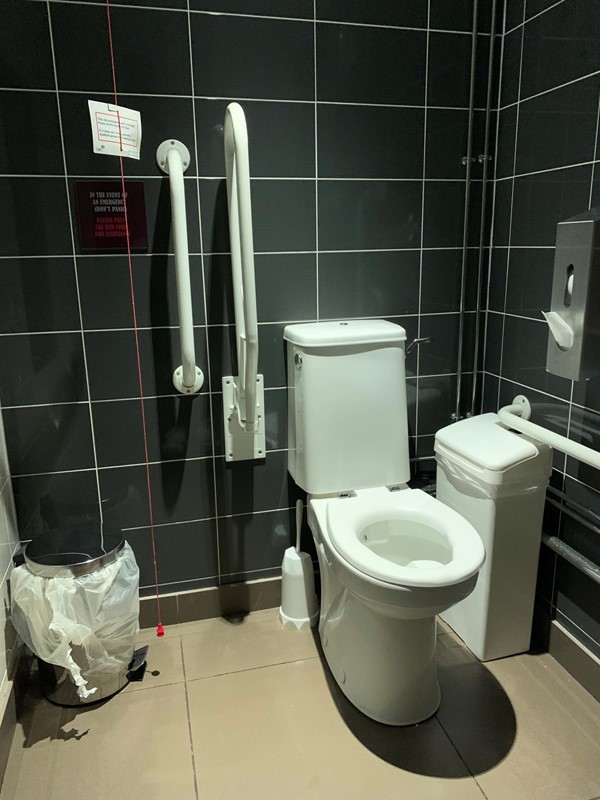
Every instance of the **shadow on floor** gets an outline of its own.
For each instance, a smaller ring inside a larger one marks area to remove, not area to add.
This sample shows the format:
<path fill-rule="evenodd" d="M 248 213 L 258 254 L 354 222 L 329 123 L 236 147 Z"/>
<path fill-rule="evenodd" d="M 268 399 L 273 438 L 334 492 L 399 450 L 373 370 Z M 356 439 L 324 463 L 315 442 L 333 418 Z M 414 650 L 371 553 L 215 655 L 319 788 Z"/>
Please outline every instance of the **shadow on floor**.
<path fill-rule="evenodd" d="M 90 728 L 85 725 L 85 715 L 110 701 L 111 697 L 93 704 L 74 707 L 65 707 L 52 704 L 42 696 L 41 687 L 37 665 L 34 658 L 26 689 L 19 700 L 17 710 L 18 723 L 23 729 L 23 748 L 29 748 L 42 741 L 69 740 L 79 740 L 85 737 L 89 732 Z M 72 722 L 76 724 L 67 730 L 62 729 Z"/>
<path fill-rule="evenodd" d="M 442 696 L 440 708 L 434 716 L 419 724 L 402 727 L 393 727 L 373 721 L 353 706 L 340 689 L 327 665 L 316 628 L 314 634 L 321 657 L 321 662 L 332 698 L 344 722 L 356 738 L 371 752 L 391 765 L 416 774 L 447 778 L 462 778 L 488 771 L 504 759 L 512 748 L 516 735 L 516 718 L 511 702 L 501 686 L 485 666 L 451 636 L 443 635 L 438 638 L 438 672 Z"/>

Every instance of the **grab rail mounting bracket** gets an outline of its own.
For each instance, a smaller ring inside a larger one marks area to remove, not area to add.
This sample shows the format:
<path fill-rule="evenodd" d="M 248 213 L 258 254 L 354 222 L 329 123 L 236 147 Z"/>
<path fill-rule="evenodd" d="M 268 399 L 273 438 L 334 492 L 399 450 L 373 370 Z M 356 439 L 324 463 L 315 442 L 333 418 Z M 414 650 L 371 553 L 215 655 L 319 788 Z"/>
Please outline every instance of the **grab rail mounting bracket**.
<path fill-rule="evenodd" d="M 226 461 L 261 459 L 265 458 L 264 398 L 264 383 L 262 374 L 258 374 L 256 380 L 256 420 L 254 430 L 248 429 L 244 422 L 246 417 L 244 401 L 240 394 L 240 385 L 238 376 L 226 376 L 222 378 L 225 451 L 225 457 Z"/>

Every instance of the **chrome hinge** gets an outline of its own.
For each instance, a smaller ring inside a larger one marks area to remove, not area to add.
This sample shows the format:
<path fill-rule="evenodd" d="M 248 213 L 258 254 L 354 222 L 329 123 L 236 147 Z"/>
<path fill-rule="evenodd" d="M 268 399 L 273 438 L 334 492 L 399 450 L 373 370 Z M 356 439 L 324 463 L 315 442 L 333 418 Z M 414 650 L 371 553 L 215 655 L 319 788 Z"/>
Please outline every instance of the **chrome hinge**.
<path fill-rule="evenodd" d="M 337 497 L 340 499 L 344 499 L 354 497 L 356 497 L 356 492 L 352 490 L 338 493 Z"/>

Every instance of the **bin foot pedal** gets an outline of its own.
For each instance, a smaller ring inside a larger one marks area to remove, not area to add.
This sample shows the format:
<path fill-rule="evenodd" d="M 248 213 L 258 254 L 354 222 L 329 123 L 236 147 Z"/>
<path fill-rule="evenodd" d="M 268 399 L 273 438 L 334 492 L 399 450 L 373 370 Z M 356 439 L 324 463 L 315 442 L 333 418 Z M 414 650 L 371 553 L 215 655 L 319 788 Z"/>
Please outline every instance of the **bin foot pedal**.
<path fill-rule="evenodd" d="M 149 645 L 146 645 L 134 651 L 132 659 L 128 666 L 128 672 L 127 677 L 129 682 L 141 682 L 144 678 L 147 666 L 147 654 L 149 649 Z"/>

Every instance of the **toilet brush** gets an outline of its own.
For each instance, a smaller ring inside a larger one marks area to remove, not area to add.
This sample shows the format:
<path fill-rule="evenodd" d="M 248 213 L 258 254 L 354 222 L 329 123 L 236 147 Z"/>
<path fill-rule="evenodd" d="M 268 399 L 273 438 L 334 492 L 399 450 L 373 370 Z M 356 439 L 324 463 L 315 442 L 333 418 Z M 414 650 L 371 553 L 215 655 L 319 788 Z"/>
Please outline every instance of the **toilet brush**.
<path fill-rule="evenodd" d="M 309 554 L 300 551 L 300 542 L 303 511 L 303 500 L 298 500 L 296 504 L 296 546 L 285 550 L 282 566 L 282 579 L 280 617 L 283 626 L 302 629 L 314 626 L 318 619 L 319 610 L 314 587 L 314 579 L 312 559 Z"/>

